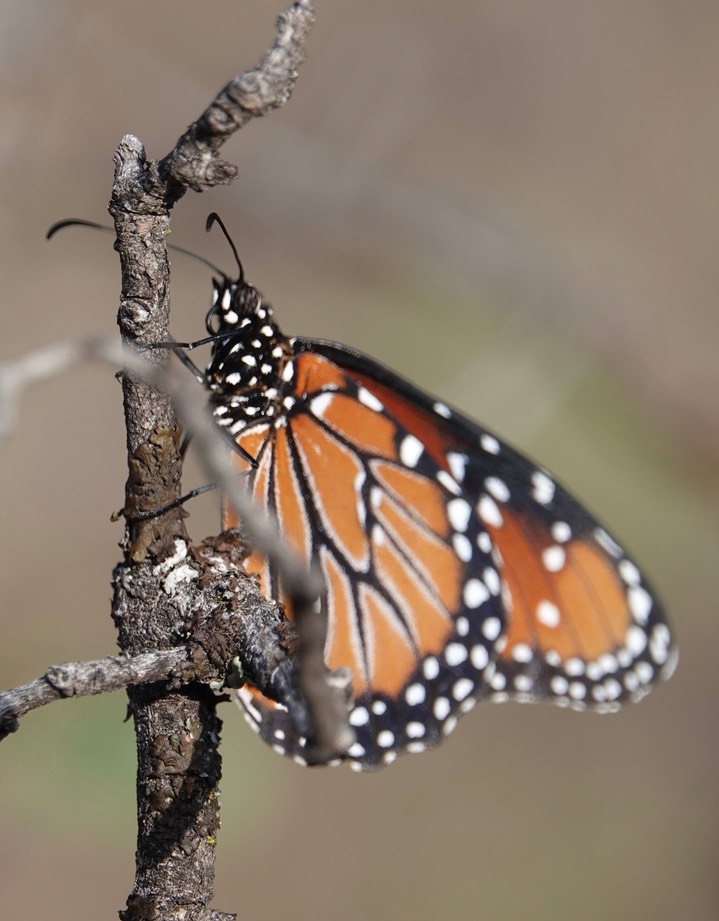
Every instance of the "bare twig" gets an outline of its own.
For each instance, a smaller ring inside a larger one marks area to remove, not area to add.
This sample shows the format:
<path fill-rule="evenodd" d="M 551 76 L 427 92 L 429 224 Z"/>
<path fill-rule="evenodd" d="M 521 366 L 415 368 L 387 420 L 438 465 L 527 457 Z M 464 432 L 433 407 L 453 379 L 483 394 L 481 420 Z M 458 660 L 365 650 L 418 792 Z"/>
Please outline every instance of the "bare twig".
<path fill-rule="evenodd" d="M 29 712 L 57 700 L 112 692 L 130 686 L 165 680 L 174 676 L 179 677 L 183 670 L 181 666 L 189 661 L 188 650 L 183 647 L 130 657 L 119 655 L 92 661 L 66 663 L 50 667 L 43 676 L 28 684 L 0 693 L 0 740 L 18 729 L 20 718 Z"/>
<path fill-rule="evenodd" d="M 314 20 L 314 12 L 310 0 L 299 0 L 278 17 L 275 42 L 257 66 L 237 76 L 225 86 L 206 110 L 178 141 L 172 152 L 158 164 L 159 178 L 179 196 L 188 188 L 201 192 L 219 184 L 228 184 L 237 177 L 237 168 L 219 158 L 218 151 L 222 144 L 252 118 L 261 117 L 286 103 L 290 97 L 297 75 L 297 69 L 305 58 L 305 45 Z"/>
<path fill-rule="evenodd" d="M 299 647 L 297 683 L 309 712 L 311 731 L 307 746 L 308 755 L 325 762 L 346 752 L 355 740 L 355 734 L 348 721 L 348 701 L 351 684 L 351 674 L 343 668 L 329 674 L 324 658 L 327 623 L 325 617 L 308 601 L 295 614 Z"/>

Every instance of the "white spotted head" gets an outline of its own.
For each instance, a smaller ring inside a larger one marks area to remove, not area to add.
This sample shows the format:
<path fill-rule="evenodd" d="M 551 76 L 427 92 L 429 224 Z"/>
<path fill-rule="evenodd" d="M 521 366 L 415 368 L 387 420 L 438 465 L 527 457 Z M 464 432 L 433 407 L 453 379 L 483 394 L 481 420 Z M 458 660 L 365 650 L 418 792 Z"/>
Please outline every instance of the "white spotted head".
<path fill-rule="evenodd" d="M 213 412 L 218 423 L 235 434 L 250 420 L 274 416 L 284 396 L 283 388 L 292 379 L 287 373 L 291 351 L 288 341 L 274 321 L 271 307 L 264 303 L 260 292 L 247 282 L 235 246 L 217 215 L 209 215 L 208 228 L 215 222 L 222 228 L 236 258 L 239 276 L 235 280 L 222 273 L 220 279 L 213 279 L 213 301 L 206 318 L 206 327 L 212 339 L 212 356 L 205 373 L 206 384 L 212 393 Z"/>

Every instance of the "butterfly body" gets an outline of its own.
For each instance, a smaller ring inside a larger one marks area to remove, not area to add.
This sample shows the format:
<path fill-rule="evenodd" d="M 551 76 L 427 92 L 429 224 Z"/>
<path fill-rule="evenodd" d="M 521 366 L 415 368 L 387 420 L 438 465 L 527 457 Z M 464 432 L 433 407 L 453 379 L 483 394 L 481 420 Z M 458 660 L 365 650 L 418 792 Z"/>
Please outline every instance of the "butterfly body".
<path fill-rule="evenodd" d="M 217 281 L 207 329 L 216 337 L 206 377 L 214 417 L 241 447 L 235 461 L 255 499 L 275 517 L 287 541 L 310 562 L 318 564 L 326 585 L 320 602 L 329 622 L 325 658 L 329 669 L 345 669 L 353 679 L 350 720 L 358 738 L 344 757 L 359 769 L 391 763 L 401 751 L 421 751 L 436 744 L 455 727 L 458 717 L 483 700 L 547 700 L 577 709 L 613 710 L 646 694 L 654 680 L 671 672 L 675 655 L 663 612 L 637 567 L 608 533 L 552 476 L 486 430 L 366 356 L 333 342 L 284 336 L 258 292 L 241 278 L 237 281 Z M 236 695 L 250 723 L 277 750 L 307 764 L 310 757 L 284 706 L 246 685 Z M 267 595 L 285 601 L 287 616 L 293 617 L 279 579 L 265 558 L 253 551 L 247 561 L 247 570 L 257 574 Z M 225 528 L 239 524 L 233 509 L 222 510 Z"/>

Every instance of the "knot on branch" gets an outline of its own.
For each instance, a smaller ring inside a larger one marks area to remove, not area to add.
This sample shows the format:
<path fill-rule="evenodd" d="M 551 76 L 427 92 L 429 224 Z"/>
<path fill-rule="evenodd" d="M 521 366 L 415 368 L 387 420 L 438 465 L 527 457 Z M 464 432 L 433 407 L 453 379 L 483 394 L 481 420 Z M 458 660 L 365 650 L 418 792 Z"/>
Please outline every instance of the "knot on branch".
<path fill-rule="evenodd" d="M 192 549 L 192 554 L 202 570 L 198 586 L 199 590 L 194 609 L 196 613 L 190 629 L 190 656 L 200 669 L 204 668 L 210 677 L 225 682 L 233 671 L 229 684 L 236 686 L 247 680 L 273 699 L 277 698 L 273 686 L 273 676 L 281 663 L 295 660 L 297 645 L 296 628 L 285 616 L 280 606 L 264 598 L 260 591 L 255 577 L 248 576 L 241 566 L 247 551 L 237 531 L 230 531 L 206 540 L 198 547 Z"/>
<path fill-rule="evenodd" d="M 213 667 L 225 664 L 225 687 L 239 687 L 247 681 L 269 699 L 282 704 L 287 710 L 296 732 L 307 739 L 307 753 L 320 763 L 344 754 L 354 740 L 354 734 L 348 724 L 351 679 L 347 670 L 329 671 L 323 657 L 326 626 L 322 614 L 314 609 L 315 593 L 309 592 L 305 600 L 300 591 L 291 600 L 297 621 L 289 621 L 280 605 L 265 600 L 258 590 L 256 577 L 248 577 L 241 568 L 245 551 L 240 532 L 232 530 L 206 541 L 195 552 L 205 569 L 200 581 L 212 595 L 192 628 L 192 641 Z M 299 608 L 297 598 L 307 601 Z"/>
<path fill-rule="evenodd" d="M 237 166 L 220 158 L 211 140 L 213 131 L 207 128 L 202 119 L 187 132 L 184 145 L 176 151 L 172 161 L 163 161 L 158 165 L 159 173 L 167 182 L 173 196 L 180 197 L 187 188 L 199 193 L 209 190 L 218 185 L 228 185 L 237 178 L 239 171 Z"/>
<path fill-rule="evenodd" d="M 16 704 L 12 701 L 6 699 L 6 695 L 0 695 L 0 742 L 9 735 L 18 731 L 19 727 L 19 713 Z"/>
<path fill-rule="evenodd" d="M 142 335 L 153 316 L 152 306 L 140 297 L 122 298 L 118 314 L 118 321 L 121 325 L 128 335 L 138 337 Z"/>
<path fill-rule="evenodd" d="M 61 697 L 70 697 L 75 696 L 76 692 L 74 685 L 74 675 L 73 670 L 63 665 L 56 665 L 47 669 L 45 677 L 48 682 L 58 693 Z"/>
<path fill-rule="evenodd" d="M 236 921 L 237 913 L 229 913 L 213 909 L 200 903 L 194 905 L 188 904 L 186 895 L 178 905 L 175 898 L 154 894 L 144 894 L 132 893 L 127 900 L 127 908 L 119 912 L 120 921 L 162 921 L 167 918 L 181 918 L 185 921 Z"/>

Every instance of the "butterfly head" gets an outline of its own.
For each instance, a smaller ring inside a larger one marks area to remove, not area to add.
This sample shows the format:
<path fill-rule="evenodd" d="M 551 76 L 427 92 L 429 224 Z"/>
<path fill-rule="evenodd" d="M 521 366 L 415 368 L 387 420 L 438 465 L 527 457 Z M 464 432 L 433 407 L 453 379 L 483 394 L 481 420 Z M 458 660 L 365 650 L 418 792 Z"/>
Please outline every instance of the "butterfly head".
<path fill-rule="evenodd" d="M 244 270 L 235 246 L 221 219 L 214 212 L 208 216 L 207 230 L 216 224 L 221 228 L 237 262 L 238 276 L 234 280 L 221 271 L 219 280 L 214 278 L 212 305 L 206 317 L 207 330 L 213 340 L 211 360 L 206 370 L 206 382 L 213 395 L 212 401 L 217 422 L 236 434 L 253 420 L 274 417 L 282 399 L 283 375 L 291 350 L 288 341 L 274 322 L 271 307 L 263 302 L 260 292 L 245 280 Z"/>
<path fill-rule="evenodd" d="M 262 294 L 240 276 L 236 281 L 224 276 L 219 280 L 213 278 L 213 289 L 212 304 L 206 316 L 206 327 L 209 334 L 220 338 L 225 334 L 236 337 L 254 321 L 272 321 L 272 308 L 263 303 Z"/>
<path fill-rule="evenodd" d="M 219 215 L 213 212 L 208 217 L 206 226 L 208 231 L 216 224 L 220 227 L 234 255 L 238 270 L 237 278 L 233 280 L 230 276 L 213 266 L 219 274 L 220 278 L 213 278 L 213 295 L 211 307 L 206 317 L 206 327 L 209 334 L 221 341 L 226 333 L 232 337 L 248 339 L 248 333 L 243 332 L 254 323 L 263 326 L 270 325 L 279 334 L 272 322 L 272 311 L 269 305 L 265 306 L 259 291 L 246 281 L 243 266 L 236 247 Z"/>

